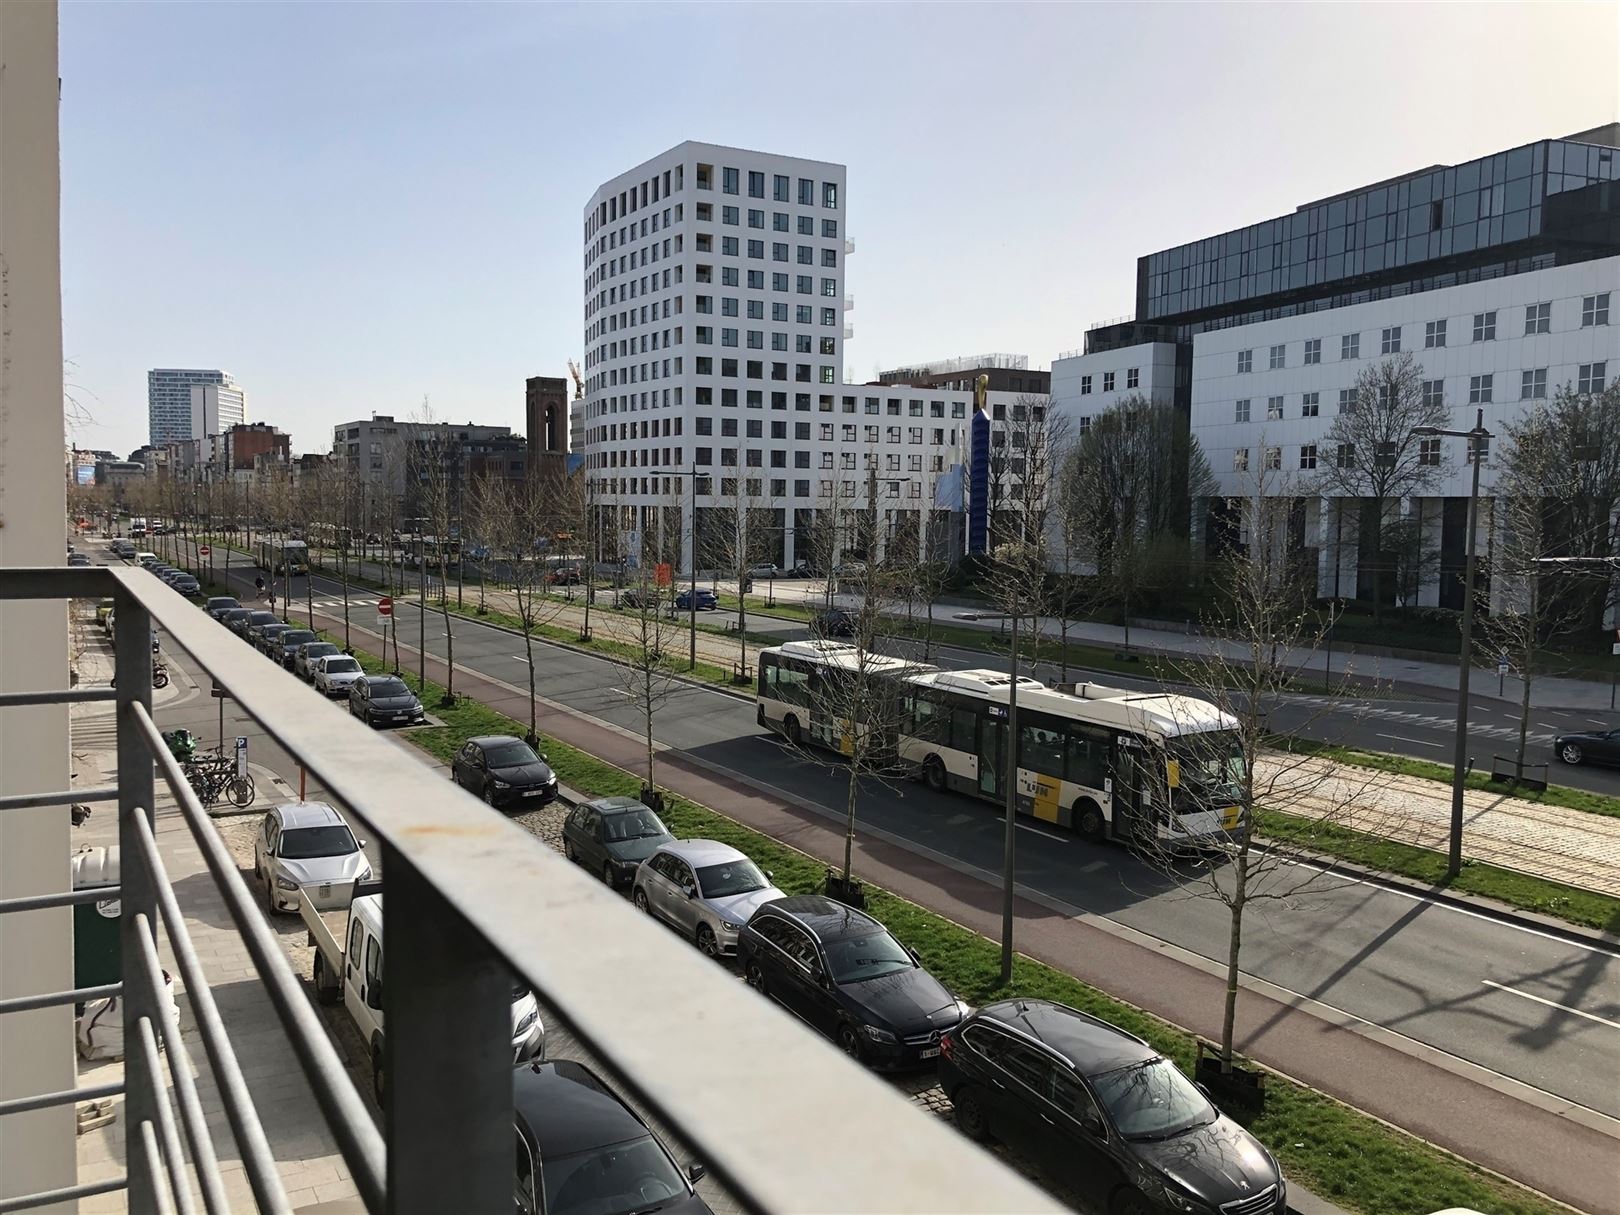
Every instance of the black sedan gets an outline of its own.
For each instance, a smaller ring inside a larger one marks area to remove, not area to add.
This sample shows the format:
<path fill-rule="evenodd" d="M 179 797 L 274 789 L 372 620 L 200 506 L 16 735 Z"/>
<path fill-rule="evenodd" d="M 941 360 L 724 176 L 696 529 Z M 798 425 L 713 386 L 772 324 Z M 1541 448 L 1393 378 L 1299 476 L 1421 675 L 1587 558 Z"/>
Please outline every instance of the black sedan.
<path fill-rule="evenodd" d="M 516 1137 L 515 1211 L 520 1215 L 621 1215 L 656 1211 L 663 1215 L 713 1215 L 692 1185 L 704 1176 L 704 1167 L 693 1162 L 681 1170 L 668 1148 L 604 1081 L 583 1064 L 570 1060 L 522 1065 L 514 1074 L 513 1103 Z"/>
<path fill-rule="evenodd" d="M 922 967 L 915 954 L 900 944 L 873 917 L 823 896 L 802 894 L 761 904 L 738 937 L 738 961 L 750 986 L 780 1002 L 807 1023 L 834 1039 L 848 1055 L 874 1068 L 895 1069 L 930 1065 L 940 1053 L 940 1036 L 958 1025 L 968 1008 Z"/>
<path fill-rule="evenodd" d="M 1244 1215 L 1282 1215 L 1287 1209 L 1286 1185 L 1274 1158 L 1251 1134 L 1219 1112 L 1175 1064 L 1136 1036 L 1073 1008 L 1043 1000 L 1011 1000 L 980 1008 L 944 1038 L 939 1077 L 962 1129 L 971 1139 L 998 1139 L 1078 1191 L 1099 1209 L 1130 1215 L 1189 1213 Z"/>
<path fill-rule="evenodd" d="M 267 650 L 269 656 L 278 660 L 285 670 L 293 670 L 297 656 L 301 648 L 309 643 L 318 642 L 318 635 L 313 631 L 308 629 L 290 628 L 276 638 L 274 644 L 268 645 Z"/>
<path fill-rule="evenodd" d="M 641 862 L 653 854 L 661 844 L 673 842 L 674 838 L 657 814 L 633 797 L 615 796 L 581 804 L 568 814 L 563 827 L 563 849 L 568 858 L 601 875 L 604 882 L 614 888 L 632 881 Z"/>
<path fill-rule="evenodd" d="M 391 675 L 373 675 L 354 681 L 349 690 L 349 707 L 351 714 L 360 717 L 372 726 L 422 724 L 426 719 L 425 711 L 421 703 L 400 677 Z"/>
<path fill-rule="evenodd" d="M 237 617 L 234 611 L 227 613 L 227 619 L 233 632 L 247 640 L 252 644 L 256 644 L 256 639 L 251 630 L 267 624 L 276 623 L 278 619 L 274 612 L 261 609 L 254 609 L 247 612 L 245 616 Z"/>
<path fill-rule="evenodd" d="M 482 797 L 489 806 L 500 808 L 517 807 L 530 808 L 547 804 L 556 798 L 558 781 L 544 758 L 522 740 L 511 736 L 482 736 L 469 739 L 457 752 L 451 764 L 451 778 L 460 786 Z"/>
<path fill-rule="evenodd" d="M 809 631 L 814 638 L 853 638 L 856 633 L 855 618 L 843 608 L 830 608 L 817 613 L 810 622 Z"/>
<path fill-rule="evenodd" d="M 1557 735 L 1554 741 L 1554 751 L 1561 762 L 1571 765 L 1586 763 L 1610 765 L 1620 765 L 1620 729 L 1565 733 Z"/>

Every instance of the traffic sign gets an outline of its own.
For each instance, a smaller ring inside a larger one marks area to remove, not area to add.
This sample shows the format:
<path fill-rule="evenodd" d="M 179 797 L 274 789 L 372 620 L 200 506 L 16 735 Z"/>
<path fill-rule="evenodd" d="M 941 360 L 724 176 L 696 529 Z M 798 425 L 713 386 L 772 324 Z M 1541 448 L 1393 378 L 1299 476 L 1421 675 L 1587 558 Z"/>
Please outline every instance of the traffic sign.
<path fill-rule="evenodd" d="M 383 596 L 378 600 L 377 609 L 379 617 L 388 617 L 392 615 L 393 606 L 391 597 Z"/>
<path fill-rule="evenodd" d="M 199 554 L 205 557 L 211 555 L 211 546 L 204 545 L 199 547 Z"/>
<path fill-rule="evenodd" d="M 236 736 L 235 743 L 236 775 L 240 777 L 248 776 L 248 739 L 243 736 Z"/>

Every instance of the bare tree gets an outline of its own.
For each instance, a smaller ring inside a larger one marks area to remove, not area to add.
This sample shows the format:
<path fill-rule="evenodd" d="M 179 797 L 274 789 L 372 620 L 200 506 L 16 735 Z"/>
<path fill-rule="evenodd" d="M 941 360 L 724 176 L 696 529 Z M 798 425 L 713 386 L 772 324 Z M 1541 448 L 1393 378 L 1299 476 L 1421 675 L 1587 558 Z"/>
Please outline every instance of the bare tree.
<path fill-rule="evenodd" d="M 663 797 L 657 786 L 655 719 L 679 685 L 678 673 L 684 665 L 671 653 L 679 644 L 682 630 L 666 609 L 674 588 L 658 586 L 657 570 L 673 563 L 663 561 L 663 555 L 654 549 L 655 560 L 648 560 L 648 545 L 644 536 L 642 556 L 635 569 L 635 583 L 618 594 L 619 613 L 611 626 L 619 689 L 634 706 L 641 721 L 646 764 L 641 801 L 656 810 L 663 810 Z M 674 541 L 677 557 L 680 543 L 678 536 Z"/>
<path fill-rule="evenodd" d="M 430 564 L 437 564 L 439 574 L 438 603 L 445 634 L 446 652 L 446 683 L 440 707 L 454 706 L 456 699 L 454 688 L 455 674 L 454 639 L 448 590 L 448 566 L 453 534 L 460 531 L 459 505 L 463 452 L 446 427 L 437 425 L 430 406 L 424 397 L 411 450 L 414 467 L 412 479 L 419 515 L 425 521 L 421 530 L 427 533 L 418 539 L 422 578 L 426 580 Z"/>
<path fill-rule="evenodd" d="M 1386 577 L 1391 571 L 1389 542 L 1410 541 L 1388 516 L 1391 506 L 1402 498 L 1421 495 L 1439 483 L 1446 470 L 1440 440 L 1413 435 L 1415 427 L 1447 427 L 1451 421 L 1438 381 L 1425 381 L 1423 369 L 1409 351 L 1386 357 L 1364 369 L 1325 435 L 1317 479 L 1321 493 L 1364 501 L 1370 520 L 1370 536 L 1359 533 L 1364 551 L 1370 539 L 1375 622 L 1381 623 L 1386 591 Z"/>
<path fill-rule="evenodd" d="M 1325 887 L 1333 865 L 1298 865 L 1282 851 L 1258 845 L 1262 813 L 1282 810 L 1314 821 L 1313 831 L 1345 828 L 1382 836 L 1396 817 L 1376 793 L 1390 778 L 1372 770 L 1340 766 L 1311 754 L 1279 750 L 1267 719 L 1272 706 L 1322 640 L 1323 621 L 1311 608 L 1313 572 L 1302 567 L 1292 554 L 1291 526 L 1297 489 L 1262 469 L 1243 499 L 1243 540 L 1216 575 L 1222 592 L 1208 622 L 1234 645 L 1211 646 L 1183 668 L 1197 695 L 1167 697 L 1162 710 L 1174 722 L 1162 754 L 1143 748 L 1132 751 L 1135 780 L 1116 778 L 1134 790 L 1135 804 L 1127 806 L 1122 833 L 1157 870 L 1175 880 L 1184 894 L 1220 902 L 1228 914 L 1224 1004 L 1219 1055 L 1222 1073 L 1231 1073 L 1245 916 L 1255 904 L 1287 900 Z M 1186 831 L 1216 832 L 1213 852 L 1188 853 Z"/>
<path fill-rule="evenodd" d="M 713 553 L 729 577 L 734 579 L 738 588 L 737 658 L 734 681 L 745 684 L 750 679 L 747 641 L 747 595 L 744 590 L 750 583 L 750 570 L 765 560 L 772 551 L 772 535 L 775 519 L 775 504 L 763 494 L 763 480 L 759 477 L 726 477 L 721 479 L 721 493 L 717 497 L 717 505 L 708 510 Z"/>
<path fill-rule="evenodd" d="M 1212 495 L 1215 483 L 1197 438 L 1191 435 L 1187 420 L 1172 404 L 1132 393 L 1096 417 L 1069 448 L 1062 476 L 1071 479 L 1070 490 L 1061 503 L 1067 516 L 1070 559 L 1091 566 L 1096 602 L 1112 604 L 1123 615 L 1125 649 L 1130 649 L 1130 618 L 1144 593 L 1186 567 L 1188 555 L 1187 535 L 1193 504 Z"/>

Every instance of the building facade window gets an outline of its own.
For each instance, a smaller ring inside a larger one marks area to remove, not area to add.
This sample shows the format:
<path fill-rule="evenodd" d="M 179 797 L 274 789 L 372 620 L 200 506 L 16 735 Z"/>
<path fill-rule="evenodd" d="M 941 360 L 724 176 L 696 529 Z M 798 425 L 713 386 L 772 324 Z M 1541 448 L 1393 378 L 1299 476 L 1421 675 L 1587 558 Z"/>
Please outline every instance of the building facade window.
<path fill-rule="evenodd" d="M 1392 326 L 1383 329 L 1381 335 L 1381 355 L 1388 355 L 1400 352 L 1402 343 L 1402 330 L 1400 326 Z"/>
<path fill-rule="evenodd" d="M 1300 450 L 1299 469 L 1304 470 L 1315 470 L 1317 466 L 1317 447 L 1313 444 L 1301 446 Z"/>
<path fill-rule="evenodd" d="M 1103 373 L 1103 378 L 1102 391 L 1107 392 L 1112 392 L 1115 388 L 1115 372 L 1110 372 Z"/>
<path fill-rule="evenodd" d="M 1444 389 L 1444 380 L 1427 380 L 1422 382 L 1421 389 L 1421 398 L 1424 408 L 1437 407 L 1443 403 Z"/>
<path fill-rule="evenodd" d="M 1606 361 L 1580 365 L 1577 386 L 1578 392 L 1594 394 L 1604 391 L 1606 384 Z"/>
<path fill-rule="evenodd" d="M 1493 391 L 1493 374 L 1484 374 L 1470 377 L 1470 385 L 1469 404 L 1476 404 L 1491 403 Z"/>
<path fill-rule="evenodd" d="M 1249 448 L 1238 448 L 1233 450 L 1233 470 L 1237 472 L 1247 472 L 1249 465 Z"/>
<path fill-rule="evenodd" d="M 1269 471 L 1281 471 L 1281 447 L 1266 447 L 1264 455 L 1265 469 Z"/>
<path fill-rule="evenodd" d="M 1273 396 L 1268 398 L 1267 405 L 1267 419 L 1273 421 L 1283 419 L 1283 404 L 1284 398 L 1280 396 Z"/>
<path fill-rule="evenodd" d="M 1092 376 L 1088 375 L 1080 377 L 1080 395 L 1089 395 L 1092 390 Z"/>
<path fill-rule="evenodd" d="M 1269 370 L 1282 369 L 1285 365 L 1285 357 L 1286 347 L 1284 343 L 1270 346 L 1269 353 Z"/>
<path fill-rule="evenodd" d="M 1524 335 L 1544 334 L 1550 332 L 1550 302 L 1542 302 L 1530 305 L 1526 309 Z"/>
<path fill-rule="evenodd" d="M 1250 373 L 1252 370 L 1253 350 L 1242 350 L 1237 353 L 1237 371 L 1239 374 Z"/>
<path fill-rule="evenodd" d="M 1447 320 L 1442 320 L 1426 322 L 1425 327 L 1425 339 L 1424 344 L 1426 349 L 1446 346 Z"/>
<path fill-rule="evenodd" d="M 1527 369 L 1521 372 L 1521 400 L 1545 399 L 1547 394 L 1547 379 L 1548 369 Z"/>
<path fill-rule="evenodd" d="M 1605 326 L 1609 323 L 1610 298 L 1612 293 L 1605 292 L 1583 298 L 1581 327 Z"/>
<path fill-rule="evenodd" d="M 1472 335 L 1475 342 L 1495 340 L 1496 332 L 1497 312 L 1493 310 L 1473 315 L 1473 330 Z"/>
<path fill-rule="evenodd" d="M 1356 390 L 1353 388 L 1339 389 L 1337 410 L 1341 414 L 1353 413 L 1355 409 Z"/>
<path fill-rule="evenodd" d="M 1320 392 L 1309 392 L 1302 395 L 1301 412 L 1301 417 L 1319 417 L 1320 397 Z"/>
<path fill-rule="evenodd" d="M 1129 368 L 1126 373 L 1126 385 L 1127 389 L 1136 389 L 1139 385 L 1139 369 L 1135 368 Z"/>
<path fill-rule="evenodd" d="M 1360 359 L 1360 333 L 1342 335 L 1341 342 L 1341 360 L 1347 360 Z"/>
<path fill-rule="evenodd" d="M 1307 339 L 1304 345 L 1304 351 L 1303 364 L 1308 365 L 1315 365 L 1321 363 L 1321 338 Z"/>
<path fill-rule="evenodd" d="M 1419 444 L 1419 464 L 1426 466 L 1439 466 L 1441 462 L 1441 438 L 1421 438 Z"/>
<path fill-rule="evenodd" d="M 1234 423 L 1244 423 L 1250 421 L 1250 413 L 1251 401 L 1247 399 L 1240 399 L 1235 402 L 1234 411 Z"/>

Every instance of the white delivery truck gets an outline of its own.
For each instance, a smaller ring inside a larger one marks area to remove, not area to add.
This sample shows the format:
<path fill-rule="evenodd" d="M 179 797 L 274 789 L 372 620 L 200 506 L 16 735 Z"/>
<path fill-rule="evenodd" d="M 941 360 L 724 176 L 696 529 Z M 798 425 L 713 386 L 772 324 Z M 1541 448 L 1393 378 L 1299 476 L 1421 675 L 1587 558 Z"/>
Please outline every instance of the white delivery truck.
<path fill-rule="evenodd" d="M 315 949 L 312 978 L 319 1002 L 334 1005 L 341 999 L 369 1048 L 375 1097 L 381 1105 L 385 1094 L 383 989 L 384 973 L 382 882 L 374 880 L 355 882 L 347 906 L 322 911 L 301 889 L 298 896 L 299 911 L 308 931 L 308 941 Z M 534 995 L 522 981 L 514 978 L 511 1044 L 514 1064 L 543 1059 L 545 1032 Z"/>

